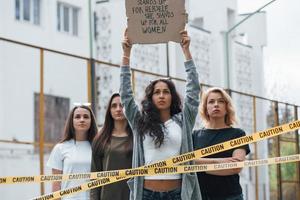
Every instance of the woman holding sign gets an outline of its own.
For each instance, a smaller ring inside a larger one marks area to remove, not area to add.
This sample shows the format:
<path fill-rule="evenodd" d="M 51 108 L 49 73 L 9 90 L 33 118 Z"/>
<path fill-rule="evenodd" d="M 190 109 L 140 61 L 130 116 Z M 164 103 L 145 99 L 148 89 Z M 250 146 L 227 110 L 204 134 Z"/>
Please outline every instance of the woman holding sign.
<path fill-rule="evenodd" d="M 121 70 L 120 93 L 122 102 L 125 108 L 125 114 L 132 128 L 134 137 L 133 158 L 133 168 L 139 167 L 145 165 L 149 165 L 168 158 L 192 151 L 193 150 L 192 139 L 192 132 L 199 103 L 199 93 L 200 89 L 198 79 L 198 75 L 189 49 L 190 41 L 186 31 L 181 32 L 182 39 L 181 46 L 186 59 L 185 66 L 187 74 L 186 96 L 182 108 L 180 98 L 172 81 L 168 79 L 158 79 L 153 81 L 146 87 L 144 99 L 141 104 L 141 112 L 135 102 L 131 85 L 130 58 L 131 48 L 132 46 L 126 32 L 123 44 L 123 56 Z M 190 174 L 161 175 L 138 177 L 129 180 L 128 183 L 131 191 L 130 196 L 130 200 L 146 200 L 150 199 L 161 200 L 197 200 L 202 199 L 197 181 L 197 177 L 195 173 L 189 173 Z M 189 164 L 193 164 L 192 160 Z"/>
<path fill-rule="evenodd" d="M 214 87 L 207 90 L 202 96 L 200 108 L 200 114 L 205 124 L 205 128 L 193 132 L 194 149 L 199 149 L 244 136 L 245 136 L 245 132 L 241 129 L 232 127 L 232 125 L 236 123 L 236 117 L 231 98 L 223 89 Z M 241 168 L 229 169 L 223 170 L 202 172 L 198 173 L 198 178 L 203 200 L 243 200 L 242 189 L 239 182 L 239 175 Z M 246 155 L 250 152 L 249 145 L 246 145 L 218 153 L 196 160 L 196 164 L 209 164 L 244 161 Z"/>

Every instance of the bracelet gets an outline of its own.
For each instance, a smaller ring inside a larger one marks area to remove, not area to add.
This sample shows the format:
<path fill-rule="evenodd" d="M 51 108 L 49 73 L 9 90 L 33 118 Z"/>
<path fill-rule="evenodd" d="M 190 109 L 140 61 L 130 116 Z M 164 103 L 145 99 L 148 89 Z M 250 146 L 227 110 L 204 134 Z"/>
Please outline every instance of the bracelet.
<path fill-rule="evenodd" d="M 130 57 L 126 56 L 123 56 L 123 58 L 125 58 L 129 60 L 130 60 Z"/>

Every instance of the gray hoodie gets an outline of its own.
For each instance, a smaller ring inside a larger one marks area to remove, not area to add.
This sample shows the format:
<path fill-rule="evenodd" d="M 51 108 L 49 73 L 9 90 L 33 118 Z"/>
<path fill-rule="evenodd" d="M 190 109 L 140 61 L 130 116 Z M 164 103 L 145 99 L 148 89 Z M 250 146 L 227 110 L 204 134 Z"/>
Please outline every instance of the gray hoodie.
<path fill-rule="evenodd" d="M 200 85 L 199 84 L 198 75 L 193 60 L 189 60 L 184 63 L 187 75 L 186 94 L 184 101 L 182 113 L 181 112 L 171 117 L 182 129 L 182 133 L 181 154 L 193 151 L 192 132 L 198 110 L 199 102 Z M 125 109 L 125 115 L 133 131 L 134 138 L 133 143 L 133 156 L 132 167 L 134 168 L 139 167 L 144 165 L 144 158 L 143 143 L 141 135 L 137 131 L 137 126 L 136 121 L 142 115 L 134 99 L 131 83 L 131 72 L 129 66 L 121 66 L 120 83 L 120 94 L 122 103 Z M 202 200 L 196 173 L 182 174 L 181 200 Z M 130 200 L 142 200 L 144 177 L 136 177 L 129 180 L 128 183 L 130 190 Z M 194 164 L 194 162 L 192 161 L 184 164 Z"/>

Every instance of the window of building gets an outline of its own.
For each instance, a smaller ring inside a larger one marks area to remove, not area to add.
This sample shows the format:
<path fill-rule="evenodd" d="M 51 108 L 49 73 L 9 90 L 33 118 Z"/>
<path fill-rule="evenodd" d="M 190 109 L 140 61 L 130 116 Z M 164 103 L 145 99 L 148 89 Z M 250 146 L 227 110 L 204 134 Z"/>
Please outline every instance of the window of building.
<path fill-rule="evenodd" d="M 196 17 L 198 18 L 194 18 L 192 21 L 192 25 L 196 26 L 198 28 L 202 28 L 203 30 L 204 26 L 204 18 L 202 17 Z"/>
<path fill-rule="evenodd" d="M 59 2 L 57 4 L 57 30 L 61 32 L 63 32 L 76 36 L 78 35 L 78 20 L 79 8 L 76 7 L 71 5 Z"/>
<path fill-rule="evenodd" d="M 15 0 L 15 19 L 21 21 L 25 21 L 36 25 L 40 25 L 41 11 L 41 0 Z"/>
<path fill-rule="evenodd" d="M 70 108 L 70 99 L 65 97 L 44 94 L 44 121 L 47 123 L 44 123 L 44 140 L 46 144 L 55 144 L 60 141 L 63 137 L 64 133 L 64 128 L 68 115 Z M 35 142 L 39 142 L 39 138 L 40 110 L 40 102 L 39 93 L 34 93 L 34 105 L 35 135 Z M 51 152 L 52 147 L 45 147 L 45 152 Z M 38 150 L 38 146 L 36 146 L 36 153 Z"/>

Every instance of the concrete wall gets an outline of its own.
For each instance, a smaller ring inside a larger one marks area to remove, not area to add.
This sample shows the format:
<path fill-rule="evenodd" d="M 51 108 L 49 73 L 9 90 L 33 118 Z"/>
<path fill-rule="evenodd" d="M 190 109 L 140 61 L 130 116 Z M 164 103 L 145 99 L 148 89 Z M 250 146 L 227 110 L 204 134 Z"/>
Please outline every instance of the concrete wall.
<path fill-rule="evenodd" d="M 189 20 L 192 21 L 197 18 L 203 18 L 203 28 L 210 31 L 212 39 L 211 49 L 213 57 L 211 62 L 212 70 L 212 74 L 214 74 L 213 81 L 212 85 L 222 86 L 226 86 L 227 81 L 226 70 L 224 66 L 225 61 L 224 54 L 224 32 L 236 21 L 237 7 L 237 3 L 235 0 L 223 1 L 219 1 L 215 0 L 211 1 L 199 0 L 190 0 L 189 9 Z M 234 13 L 229 17 L 228 13 L 230 10 Z"/>
<path fill-rule="evenodd" d="M 264 96 L 264 87 L 262 87 L 264 80 L 264 72 L 263 68 L 264 68 L 263 58 L 264 54 L 263 49 L 267 44 L 267 33 L 266 14 L 265 12 L 261 12 L 254 15 L 238 27 L 236 40 L 240 41 L 244 39 L 244 43 L 251 46 L 253 48 L 252 59 L 252 69 L 254 75 L 252 81 L 253 85 L 253 89 L 252 94 L 260 96 Z M 239 15 L 238 20 L 239 21 L 248 16 L 244 13 L 243 15 Z M 243 33 L 244 38 L 239 37 Z"/>

